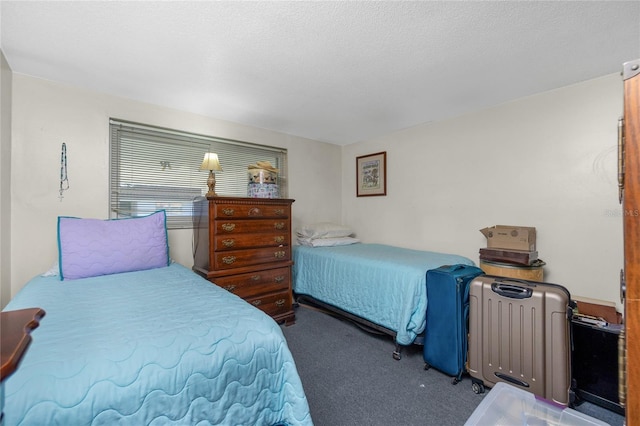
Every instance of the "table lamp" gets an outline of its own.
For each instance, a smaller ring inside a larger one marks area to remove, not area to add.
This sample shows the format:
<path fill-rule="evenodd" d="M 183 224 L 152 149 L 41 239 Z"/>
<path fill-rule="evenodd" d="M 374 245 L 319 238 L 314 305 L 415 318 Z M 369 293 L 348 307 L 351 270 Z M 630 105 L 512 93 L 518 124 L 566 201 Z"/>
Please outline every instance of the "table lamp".
<path fill-rule="evenodd" d="M 222 171 L 219 161 L 217 153 L 205 153 L 203 161 L 200 167 L 200 170 L 209 170 L 209 175 L 207 181 L 207 183 L 209 190 L 206 195 L 206 197 L 214 197 L 218 195 L 214 192 L 216 180 L 215 179 L 214 171 Z"/>

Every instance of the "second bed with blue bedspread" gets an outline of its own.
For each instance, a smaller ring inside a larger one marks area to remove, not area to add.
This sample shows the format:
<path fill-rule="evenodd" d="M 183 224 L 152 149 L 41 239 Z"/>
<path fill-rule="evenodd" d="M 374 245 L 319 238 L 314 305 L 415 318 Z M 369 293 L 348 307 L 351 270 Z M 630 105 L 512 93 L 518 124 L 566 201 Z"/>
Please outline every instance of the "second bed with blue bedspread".
<path fill-rule="evenodd" d="M 397 344 L 406 345 L 413 343 L 417 336 L 425 330 L 427 304 L 426 283 L 426 271 L 445 265 L 461 264 L 475 265 L 470 259 L 458 255 L 409 249 L 380 244 L 359 244 L 331 247 L 318 247 L 294 246 L 293 289 L 296 294 L 308 296 L 393 331 Z"/>

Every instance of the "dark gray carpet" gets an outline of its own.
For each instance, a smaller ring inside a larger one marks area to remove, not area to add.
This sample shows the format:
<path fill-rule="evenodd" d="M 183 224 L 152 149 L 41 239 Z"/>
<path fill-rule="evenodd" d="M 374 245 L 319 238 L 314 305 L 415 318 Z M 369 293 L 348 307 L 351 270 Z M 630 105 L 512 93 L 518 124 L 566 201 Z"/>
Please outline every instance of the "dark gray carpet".
<path fill-rule="evenodd" d="M 350 322 L 342 320 L 308 307 L 300 306 L 296 311 L 296 324 L 282 328 L 293 356 L 307 396 L 315 426 L 438 425 L 462 426 L 486 394 L 478 395 L 471 390 L 471 381 L 468 376 L 456 385 L 452 385 L 450 377 L 434 369 L 425 371 L 421 345 L 403 348 L 401 361 L 392 359 L 394 345 L 390 336 L 379 336 L 364 331 Z M 577 410 L 615 426 L 623 426 L 623 417 L 585 402 Z"/>

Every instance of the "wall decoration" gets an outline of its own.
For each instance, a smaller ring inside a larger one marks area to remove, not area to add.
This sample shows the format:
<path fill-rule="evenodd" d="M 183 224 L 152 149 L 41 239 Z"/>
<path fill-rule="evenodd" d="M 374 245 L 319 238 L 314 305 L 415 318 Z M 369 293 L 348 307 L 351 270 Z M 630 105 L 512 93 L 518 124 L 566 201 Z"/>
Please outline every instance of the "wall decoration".
<path fill-rule="evenodd" d="M 69 189 L 69 183 L 67 169 L 67 150 L 66 143 L 62 143 L 61 150 L 61 159 L 60 180 L 59 199 L 62 203 L 63 196 L 63 192 Z"/>
<path fill-rule="evenodd" d="M 386 151 L 357 157 L 356 160 L 357 186 L 357 196 L 386 196 Z"/>

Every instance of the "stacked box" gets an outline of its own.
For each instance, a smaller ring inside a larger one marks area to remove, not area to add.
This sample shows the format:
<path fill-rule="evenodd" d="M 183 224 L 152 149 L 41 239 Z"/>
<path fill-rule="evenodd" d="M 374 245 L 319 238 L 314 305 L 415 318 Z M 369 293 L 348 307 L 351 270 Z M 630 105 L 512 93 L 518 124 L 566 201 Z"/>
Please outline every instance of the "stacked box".
<path fill-rule="evenodd" d="M 480 267 L 488 274 L 506 276 L 537 281 L 542 281 L 545 262 L 538 258 L 538 254 L 536 246 L 536 227 L 530 227 L 498 225 L 479 230 L 486 238 L 488 247 L 479 249 Z"/>
<path fill-rule="evenodd" d="M 487 239 L 487 248 L 480 248 L 480 260 L 517 265 L 530 266 L 535 264 L 538 260 L 538 253 L 536 249 L 536 231 L 535 227 L 526 227 L 498 225 L 492 227 L 488 227 L 480 230 Z"/>
<path fill-rule="evenodd" d="M 538 258 L 538 251 L 511 250 L 482 248 L 480 250 L 480 259 L 484 260 L 522 265 L 528 266 L 533 264 Z"/>
<path fill-rule="evenodd" d="M 536 227 L 523 227 L 513 226 L 497 225 L 492 227 L 488 227 L 480 230 L 487 239 L 487 248 L 510 250 L 526 251 L 531 252 L 536 251 Z"/>

